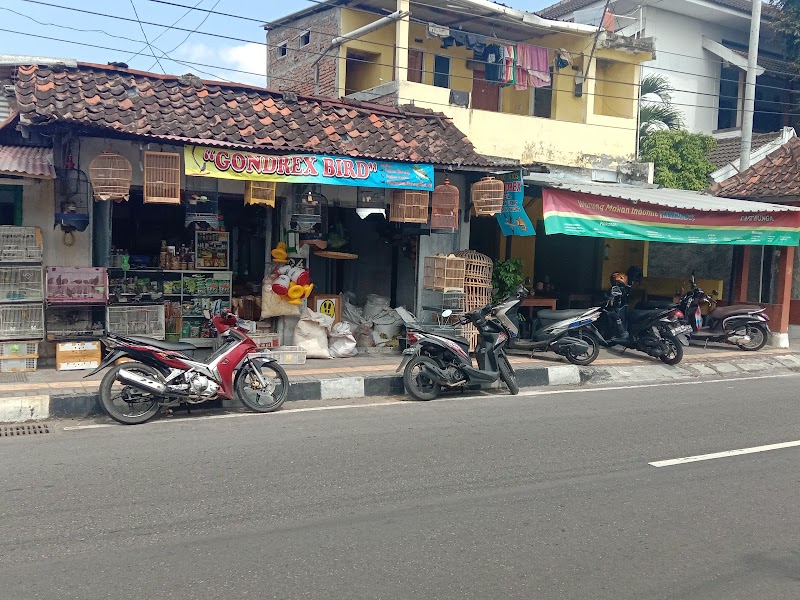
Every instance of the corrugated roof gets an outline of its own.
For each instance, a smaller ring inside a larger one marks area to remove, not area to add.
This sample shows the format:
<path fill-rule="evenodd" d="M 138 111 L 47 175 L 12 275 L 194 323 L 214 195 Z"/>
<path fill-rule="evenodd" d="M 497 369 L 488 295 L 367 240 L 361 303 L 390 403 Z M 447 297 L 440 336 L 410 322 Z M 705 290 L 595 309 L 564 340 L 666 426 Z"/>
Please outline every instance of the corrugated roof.
<path fill-rule="evenodd" d="M 54 179 L 56 175 L 53 163 L 53 152 L 51 148 L 14 146 L 0 146 L 0 173 L 31 176 L 33 177 Z"/>
<path fill-rule="evenodd" d="M 599 0 L 562 0 L 550 6 L 537 11 L 540 16 L 550 19 L 559 18 L 576 11 L 596 3 Z M 751 0 L 708 0 L 709 3 L 729 8 L 743 12 L 750 13 L 752 9 L 752 4 Z M 764 3 L 762 10 L 765 17 L 775 17 L 779 11 L 776 7 Z M 667 8 L 666 3 L 661 8 Z"/>
<path fill-rule="evenodd" d="M 781 212 L 800 211 L 800 207 L 742 200 L 723 197 L 712 196 L 706 193 L 652 186 L 645 187 L 621 184 L 590 182 L 567 182 L 544 174 L 532 174 L 525 177 L 525 182 L 529 184 L 604 197 L 640 202 L 662 207 L 713 212 L 749 213 L 758 212 Z"/>

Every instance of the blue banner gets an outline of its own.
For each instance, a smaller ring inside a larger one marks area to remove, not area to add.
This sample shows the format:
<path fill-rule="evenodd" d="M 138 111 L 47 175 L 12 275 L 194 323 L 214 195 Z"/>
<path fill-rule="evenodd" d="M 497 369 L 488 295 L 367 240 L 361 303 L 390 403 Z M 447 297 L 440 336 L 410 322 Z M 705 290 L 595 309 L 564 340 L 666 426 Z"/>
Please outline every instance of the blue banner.
<path fill-rule="evenodd" d="M 397 189 L 414 189 L 429 191 L 434 190 L 434 167 L 427 164 L 411 164 L 378 160 L 336 156 L 304 154 L 272 155 L 255 153 L 247 151 L 196 146 L 184 146 L 185 175 L 190 176 L 206 177 L 247 181 L 260 181 L 298 183 L 309 183 Z"/>
<path fill-rule="evenodd" d="M 524 191 L 523 174 L 521 170 L 516 172 L 512 172 L 499 175 L 499 179 L 503 181 L 505 187 L 502 211 L 496 215 L 502 232 L 504 236 L 530 236 L 535 235 L 535 230 L 524 208 Z"/>

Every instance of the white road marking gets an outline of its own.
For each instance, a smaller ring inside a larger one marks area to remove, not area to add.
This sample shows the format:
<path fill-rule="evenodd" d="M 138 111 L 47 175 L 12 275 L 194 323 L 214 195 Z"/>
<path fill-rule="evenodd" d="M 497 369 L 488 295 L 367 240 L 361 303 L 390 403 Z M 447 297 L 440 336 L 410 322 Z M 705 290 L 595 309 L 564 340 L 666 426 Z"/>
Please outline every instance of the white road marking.
<path fill-rule="evenodd" d="M 271 413 L 256 413 L 252 412 L 230 413 L 192 417 L 175 418 L 152 421 L 151 424 L 163 424 L 222 419 L 286 415 L 298 413 L 315 412 L 389 406 L 421 406 L 429 403 L 403 399 L 403 400 L 380 402 L 286 409 Z M 620 390 L 631 390 L 658 387 L 671 386 L 700 385 L 718 383 L 730 383 L 732 378 L 721 379 L 690 381 L 676 381 L 620 386 L 612 386 L 588 388 L 579 388 L 520 392 L 517 397 L 530 397 L 569 394 L 584 394 Z M 479 395 L 442 397 L 431 402 L 437 403 L 480 399 L 484 400 L 512 398 L 504 393 L 498 394 L 484 393 Z M 734 381 L 743 381 L 793 377 L 798 377 L 794 372 L 790 374 L 758 376 L 736 377 Z M 110 423 L 63 427 L 65 431 L 71 431 L 115 427 L 119 425 Z"/>
<path fill-rule="evenodd" d="M 647 464 L 656 467 L 662 467 L 673 466 L 687 463 L 711 460 L 715 459 L 770 451 L 775 450 L 800 446 L 800 441 L 794 441 L 735 450 L 721 452 L 667 460 L 652 462 Z"/>

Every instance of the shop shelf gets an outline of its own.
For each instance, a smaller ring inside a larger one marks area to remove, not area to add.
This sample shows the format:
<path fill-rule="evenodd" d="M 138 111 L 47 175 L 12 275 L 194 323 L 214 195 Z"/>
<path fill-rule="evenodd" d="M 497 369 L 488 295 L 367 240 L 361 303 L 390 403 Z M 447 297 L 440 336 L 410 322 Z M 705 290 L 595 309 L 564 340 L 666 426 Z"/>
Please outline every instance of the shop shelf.
<path fill-rule="evenodd" d="M 299 346 L 283 346 L 271 350 L 271 353 L 278 363 L 282 365 L 302 365 L 306 363 L 306 359 L 307 351 Z"/>
<path fill-rule="evenodd" d="M 38 341 L 20 341 L 18 342 L 4 342 L 0 343 L 0 358 L 6 358 L 21 357 L 33 355 L 38 356 Z"/>
<path fill-rule="evenodd" d="M 31 357 L 0 357 L 0 372 L 4 373 L 13 372 L 35 372 L 37 369 L 38 356 Z"/>
<path fill-rule="evenodd" d="M 144 306 L 140 305 L 134 306 L 126 306 L 116 305 L 107 307 L 107 329 L 109 333 L 121 335 L 141 335 L 161 339 L 165 339 L 165 314 L 163 304 Z"/>
<path fill-rule="evenodd" d="M 44 299 L 42 276 L 42 270 L 40 266 L 28 265 L 30 266 L 0 266 L 0 302 L 40 302 Z"/>
<path fill-rule="evenodd" d="M 0 226 L 0 262 L 41 262 L 43 253 L 41 230 L 35 227 Z"/>
<path fill-rule="evenodd" d="M 19 340 L 44 339 L 44 315 L 43 304 L 18 304 L 0 305 L 0 340 Z"/>
<path fill-rule="evenodd" d="M 97 267 L 46 267 L 46 296 L 48 303 L 66 303 L 71 304 L 94 303 L 106 303 L 108 296 L 108 281 L 106 268 Z"/>

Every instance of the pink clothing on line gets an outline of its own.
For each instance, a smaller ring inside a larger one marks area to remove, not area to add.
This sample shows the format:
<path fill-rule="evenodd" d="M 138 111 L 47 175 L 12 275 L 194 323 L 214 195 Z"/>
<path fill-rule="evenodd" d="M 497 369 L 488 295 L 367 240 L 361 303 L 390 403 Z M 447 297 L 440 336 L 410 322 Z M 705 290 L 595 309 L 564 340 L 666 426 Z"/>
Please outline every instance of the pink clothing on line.
<path fill-rule="evenodd" d="M 551 80 L 549 68 L 549 58 L 548 49 L 521 43 L 517 45 L 517 66 L 516 89 L 521 90 L 527 89 L 529 85 L 533 87 L 543 87 L 550 84 Z"/>

